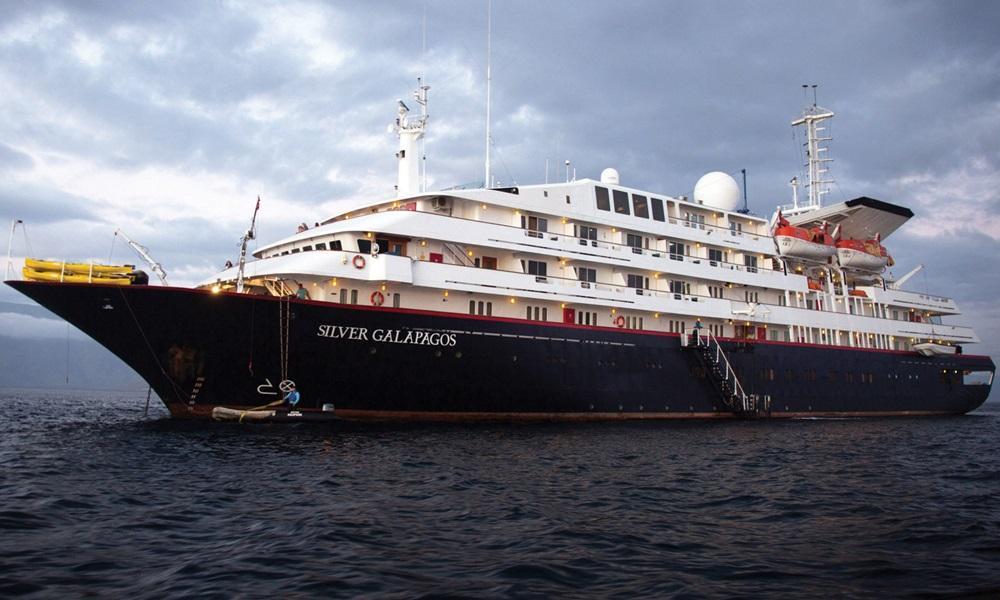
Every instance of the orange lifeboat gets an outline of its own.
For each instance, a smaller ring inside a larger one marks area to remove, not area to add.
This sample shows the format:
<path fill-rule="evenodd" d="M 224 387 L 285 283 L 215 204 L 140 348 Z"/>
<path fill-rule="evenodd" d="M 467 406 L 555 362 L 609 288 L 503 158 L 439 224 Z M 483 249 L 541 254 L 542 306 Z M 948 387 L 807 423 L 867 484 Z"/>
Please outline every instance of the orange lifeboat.
<path fill-rule="evenodd" d="M 880 272 L 887 266 L 894 264 L 885 247 L 880 244 L 880 234 L 876 234 L 874 238 L 863 240 L 848 239 L 836 241 L 836 251 L 839 263 L 841 267 L 874 272 Z"/>
<path fill-rule="evenodd" d="M 783 216 L 779 208 L 776 224 L 773 235 L 779 254 L 784 257 L 810 260 L 815 261 L 825 261 L 836 253 L 835 241 L 828 231 L 828 225 L 825 221 L 820 227 L 806 228 L 793 226 Z"/>
<path fill-rule="evenodd" d="M 808 289 L 811 290 L 822 291 L 822 287 L 821 282 L 815 279 L 810 278 L 809 277 L 807 281 L 808 285 Z"/>

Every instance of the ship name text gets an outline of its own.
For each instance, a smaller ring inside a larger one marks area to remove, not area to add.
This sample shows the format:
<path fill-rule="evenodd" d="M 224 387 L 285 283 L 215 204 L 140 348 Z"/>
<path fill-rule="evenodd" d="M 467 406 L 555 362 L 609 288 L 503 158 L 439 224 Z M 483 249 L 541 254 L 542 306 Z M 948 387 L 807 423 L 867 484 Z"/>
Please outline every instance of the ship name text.
<path fill-rule="evenodd" d="M 436 346 L 457 346 L 457 341 L 455 333 L 448 333 L 394 329 L 376 329 L 370 330 L 365 327 L 330 325 L 318 325 L 317 336 L 320 337 L 360 341 L 373 341 L 383 343 L 406 344 Z"/>

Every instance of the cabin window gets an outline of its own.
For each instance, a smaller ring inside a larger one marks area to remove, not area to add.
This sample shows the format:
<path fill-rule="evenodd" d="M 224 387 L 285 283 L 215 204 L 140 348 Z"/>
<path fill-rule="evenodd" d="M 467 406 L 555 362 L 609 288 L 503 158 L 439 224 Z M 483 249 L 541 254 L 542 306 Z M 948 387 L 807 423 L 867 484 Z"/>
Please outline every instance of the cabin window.
<path fill-rule="evenodd" d="M 605 211 L 610 211 L 610 203 L 608 189 L 601 187 L 595 187 L 597 209 Z"/>
<path fill-rule="evenodd" d="M 394 293 L 393 296 L 393 308 L 399 308 L 401 304 L 401 297 L 399 293 Z"/>
<path fill-rule="evenodd" d="M 705 229 L 705 215 L 701 214 L 697 214 L 692 212 L 685 212 L 685 226 L 694 228 Z"/>
<path fill-rule="evenodd" d="M 663 203 L 661 199 L 655 198 L 649 198 L 650 206 L 652 210 L 652 216 L 655 221 L 659 221 L 661 222 L 665 221 L 665 216 L 664 212 Z"/>
<path fill-rule="evenodd" d="M 671 259 L 679 261 L 683 260 L 685 254 L 687 249 L 683 243 L 679 242 L 670 242 L 668 248 L 669 253 Z"/>
<path fill-rule="evenodd" d="M 584 325 L 590 325 L 595 326 L 598 324 L 597 319 L 597 312 L 589 312 L 581 311 L 577 313 L 577 324 Z"/>
<path fill-rule="evenodd" d="M 709 285 L 708 288 L 709 293 L 712 298 L 719 298 L 719 299 L 723 298 L 723 292 L 724 288 L 721 286 L 713 286 Z"/>
<path fill-rule="evenodd" d="M 497 269 L 497 257 L 482 256 L 481 259 L 481 268 L 493 270 Z"/>
<path fill-rule="evenodd" d="M 302 249 L 303 252 L 311 251 L 313 250 L 313 246 L 311 245 L 307 246 L 304 246 Z"/>
<path fill-rule="evenodd" d="M 471 315 L 492 316 L 492 302 L 487 302 L 470 300 L 469 305 L 469 314 Z"/>
<path fill-rule="evenodd" d="M 633 208 L 633 212 L 636 217 L 649 218 L 647 198 L 644 195 L 632 194 Z"/>
<path fill-rule="evenodd" d="M 711 266 L 718 266 L 719 263 L 723 261 L 723 253 L 721 249 L 708 248 L 708 258 L 710 262 Z"/>
<path fill-rule="evenodd" d="M 641 275 L 627 274 L 626 277 L 627 286 L 631 288 L 640 289 L 644 287 L 643 283 L 643 279 L 644 279 Z"/>
<path fill-rule="evenodd" d="M 620 214 L 629 215 L 630 213 L 628 201 L 628 195 L 626 192 L 618 190 L 613 190 L 614 210 L 615 213 Z"/>
<path fill-rule="evenodd" d="M 528 320 L 541 321 L 547 321 L 547 307 L 527 306 L 526 309 L 526 317 Z"/>
<path fill-rule="evenodd" d="M 577 276 L 579 281 L 594 283 L 596 282 L 596 269 L 592 268 L 582 267 L 576 267 Z"/>
<path fill-rule="evenodd" d="M 587 245 L 589 240 L 590 245 L 597 246 L 597 228 L 595 227 L 584 225 L 575 225 L 576 235 L 580 239 L 579 241 L 580 245 Z"/>
<path fill-rule="evenodd" d="M 632 248 L 633 253 L 641 254 L 642 250 L 642 237 L 639 235 L 628 233 L 626 236 L 626 245 Z"/>
<path fill-rule="evenodd" d="M 358 252 L 367 254 L 370 253 L 372 248 L 372 243 L 370 239 L 359 238 L 357 240 Z"/>
<path fill-rule="evenodd" d="M 528 230 L 528 235 L 531 237 L 535 237 L 539 238 L 543 237 L 541 232 L 547 232 L 547 219 L 541 217 L 522 215 L 521 218 L 521 227 Z"/>
<path fill-rule="evenodd" d="M 753 273 L 757 273 L 758 261 L 758 257 L 753 255 L 748 255 L 744 254 L 744 264 L 746 267 L 747 272 Z"/>
<path fill-rule="evenodd" d="M 522 261 L 522 268 L 525 269 L 528 274 L 542 277 L 547 276 L 547 263 L 543 261 L 527 260 L 529 261 Z"/>
<path fill-rule="evenodd" d="M 742 235 L 742 223 L 730 221 L 730 229 L 731 235 Z"/>
<path fill-rule="evenodd" d="M 347 295 L 348 291 L 346 288 L 342 288 L 341 287 L 339 297 L 340 295 L 339 301 L 342 305 L 347 303 Z"/>
<path fill-rule="evenodd" d="M 357 289 L 353 289 L 352 291 L 351 289 L 351 304 L 358 304 L 358 291 Z"/>
<path fill-rule="evenodd" d="M 300 249 L 296 248 L 292 248 L 291 251 L 292 254 L 300 252 Z"/>
<path fill-rule="evenodd" d="M 676 280 L 671 280 L 669 283 L 670 292 L 676 295 L 684 294 L 686 295 L 690 295 L 690 283 L 682 281 Z"/>
<path fill-rule="evenodd" d="M 342 242 L 339 240 L 334 240 L 330 242 L 330 250 L 339 251 L 343 250 L 342 249 Z"/>
<path fill-rule="evenodd" d="M 745 289 L 745 302 L 750 303 L 759 303 L 759 292 L 752 292 Z"/>
<path fill-rule="evenodd" d="M 319 251 L 323 250 L 327 250 L 327 245 L 324 241 L 323 243 L 317 243 L 315 247 L 316 250 Z"/>

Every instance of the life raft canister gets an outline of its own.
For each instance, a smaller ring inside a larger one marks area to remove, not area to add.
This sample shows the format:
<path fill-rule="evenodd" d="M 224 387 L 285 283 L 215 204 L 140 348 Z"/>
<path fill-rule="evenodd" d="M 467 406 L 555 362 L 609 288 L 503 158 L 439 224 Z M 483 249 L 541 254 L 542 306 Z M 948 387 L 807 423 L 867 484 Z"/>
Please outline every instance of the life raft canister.
<path fill-rule="evenodd" d="M 371 294 L 370 299 L 371 304 L 375 306 L 382 306 L 385 298 L 383 293 L 377 290 Z"/>
<path fill-rule="evenodd" d="M 625 317 L 621 315 L 619 315 L 614 321 L 615 325 L 620 328 L 624 328 L 625 324 Z"/>
<path fill-rule="evenodd" d="M 358 269 L 363 269 L 366 264 L 365 258 L 359 254 L 355 255 L 352 261 L 353 265 Z"/>

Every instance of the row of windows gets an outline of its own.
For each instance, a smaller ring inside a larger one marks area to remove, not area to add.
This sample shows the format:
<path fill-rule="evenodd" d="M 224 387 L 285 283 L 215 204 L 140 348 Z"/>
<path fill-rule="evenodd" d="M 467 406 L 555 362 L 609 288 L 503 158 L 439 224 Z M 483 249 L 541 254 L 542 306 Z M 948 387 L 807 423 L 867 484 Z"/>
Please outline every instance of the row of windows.
<path fill-rule="evenodd" d="M 359 289 L 353 289 L 341 288 L 339 295 L 339 303 L 344 304 L 359 304 Z M 391 295 L 391 304 L 393 308 L 399 308 L 401 304 L 401 296 L 398 292 Z"/>
<path fill-rule="evenodd" d="M 547 307 L 527 306 L 526 309 L 526 317 L 528 320 L 543 321 L 547 321 Z"/>
<path fill-rule="evenodd" d="M 630 206 L 628 193 L 620 190 L 613 190 L 610 198 L 608 189 L 597 185 L 596 192 L 597 209 L 605 211 L 612 211 L 612 197 L 615 214 L 634 215 L 641 218 L 652 218 L 656 221 L 665 222 L 664 201 L 658 198 L 635 194 L 631 195 L 632 202 Z"/>
<path fill-rule="evenodd" d="M 807 369 L 796 372 L 794 369 L 784 369 L 784 380 L 788 382 L 793 382 L 797 380 L 808 382 L 813 382 L 817 381 L 817 372 L 813 369 Z M 871 384 L 874 383 L 874 374 L 870 372 L 863 372 L 857 373 L 845 370 L 842 374 L 844 382 L 851 383 L 855 382 Z M 758 371 L 758 378 L 767 381 L 774 381 L 776 377 L 775 369 L 771 368 L 765 368 Z M 829 370 L 827 373 L 827 380 L 831 383 L 835 383 L 841 380 L 841 373 L 835 370 Z"/>
<path fill-rule="evenodd" d="M 469 302 L 469 314 L 473 315 L 492 316 L 492 302 L 487 302 L 471 300 Z"/>
<path fill-rule="evenodd" d="M 329 250 L 334 251 L 338 251 L 342 250 L 342 244 L 340 240 L 332 240 L 329 245 L 325 242 L 320 242 L 313 245 L 308 245 L 301 248 L 293 248 L 273 255 L 271 256 L 285 255 L 316 250 L 321 251 Z"/>

